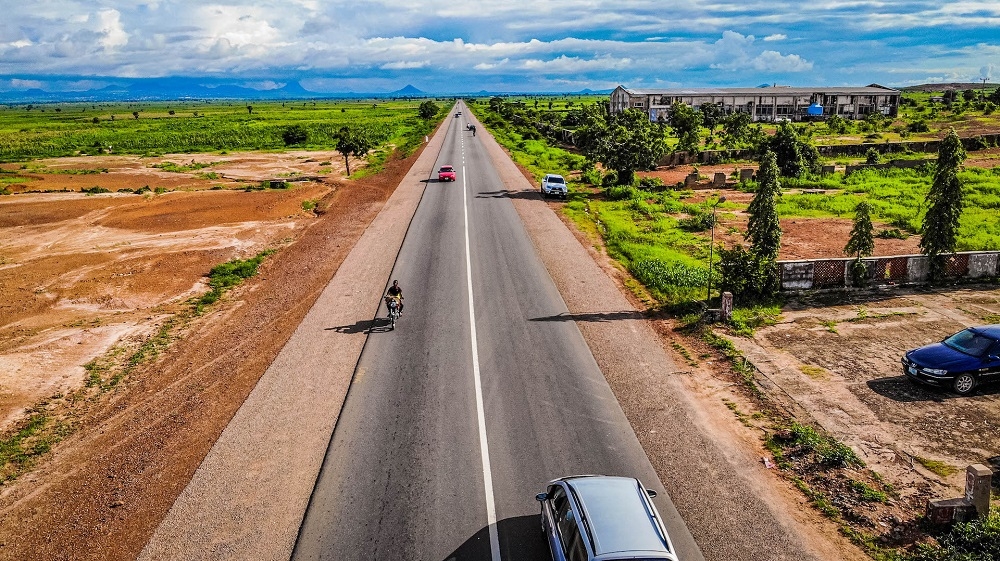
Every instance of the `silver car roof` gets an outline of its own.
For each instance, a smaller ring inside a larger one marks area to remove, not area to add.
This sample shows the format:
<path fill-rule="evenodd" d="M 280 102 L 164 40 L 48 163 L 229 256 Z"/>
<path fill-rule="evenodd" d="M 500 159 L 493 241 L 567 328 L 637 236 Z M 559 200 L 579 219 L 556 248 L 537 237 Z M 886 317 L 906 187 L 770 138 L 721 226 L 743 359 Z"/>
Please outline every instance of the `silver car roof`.
<path fill-rule="evenodd" d="M 637 479 L 625 477 L 600 476 L 568 479 L 567 483 L 571 486 L 589 524 L 593 542 L 595 556 L 624 552 L 671 553 L 667 543 L 658 528 L 640 493 L 645 494 Z"/>

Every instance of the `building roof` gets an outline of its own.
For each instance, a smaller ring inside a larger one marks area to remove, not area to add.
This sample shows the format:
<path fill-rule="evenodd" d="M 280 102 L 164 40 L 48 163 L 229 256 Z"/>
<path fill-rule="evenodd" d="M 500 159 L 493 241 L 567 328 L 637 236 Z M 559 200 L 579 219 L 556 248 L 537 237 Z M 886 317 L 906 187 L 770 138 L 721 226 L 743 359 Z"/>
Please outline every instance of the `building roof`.
<path fill-rule="evenodd" d="M 876 84 L 867 86 L 851 87 L 828 87 L 824 86 L 810 87 L 789 87 L 783 86 L 740 88 L 680 88 L 658 89 L 631 89 L 618 86 L 631 95 L 699 96 L 720 95 L 753 96 L 778 95 L 808 95 L 816 93 L 847 95 L 882 95 L 902 92 Z"/>

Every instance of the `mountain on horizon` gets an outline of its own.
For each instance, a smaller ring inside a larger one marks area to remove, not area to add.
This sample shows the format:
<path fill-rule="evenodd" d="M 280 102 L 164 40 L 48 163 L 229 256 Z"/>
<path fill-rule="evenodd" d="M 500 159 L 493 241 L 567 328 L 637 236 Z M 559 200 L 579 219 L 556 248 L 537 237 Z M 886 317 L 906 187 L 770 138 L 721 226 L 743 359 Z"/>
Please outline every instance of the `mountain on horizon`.
<path fill-rule="evenodd" d="M 408 84 L 403 88 L 389 93 L 389 95 L 412 96 L 418 96 L 427 95 L 425 92 L 417 88 L 412 85 Z"/>

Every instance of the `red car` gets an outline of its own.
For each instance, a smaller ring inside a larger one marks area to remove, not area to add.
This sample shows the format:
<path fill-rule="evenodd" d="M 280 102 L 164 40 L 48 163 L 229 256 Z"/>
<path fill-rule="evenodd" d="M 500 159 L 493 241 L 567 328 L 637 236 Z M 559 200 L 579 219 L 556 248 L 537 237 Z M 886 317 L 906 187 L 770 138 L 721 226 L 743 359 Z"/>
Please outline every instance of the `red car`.
<path fill-rule="evenodd" d="M 456 173 L 453 166 L 449 165 L 444 165 L 439 169 L 438 176 L 438 180 L 442 182 L 447 181 L 456 181 Z"/>

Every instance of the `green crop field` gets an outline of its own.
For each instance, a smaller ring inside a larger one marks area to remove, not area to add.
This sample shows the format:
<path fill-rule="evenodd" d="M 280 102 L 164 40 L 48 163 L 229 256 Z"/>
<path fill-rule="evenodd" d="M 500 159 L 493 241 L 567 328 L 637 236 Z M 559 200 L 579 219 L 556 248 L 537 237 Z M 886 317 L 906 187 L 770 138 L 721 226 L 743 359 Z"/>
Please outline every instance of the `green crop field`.
<path fill-rule="evenodd" d="M 324 101 L 251 102 L 207 102 L 185 101 L 157 103 L 75 104 L 51 104 L 0 108 L 0 162 L 24 161 L 31 159 L 111 152 L 124 154 L 153 155 L 184 153 L 286 149 L 283 133 L 291 126 L 300 126 L 306 131 L 307 141 L 295 144 L 295 149 L 332 149 L 336 147 L 336 133 L 344 126 L 366 129 L 381 145 L 393 145 L 407 154 L 420 145 L 424 135 L 431 131 L 437 120 L 425 121 L 419 117 L 417 111 L 420 101 Z M 451 102 L 438 102 L 443 111 Z"/>

